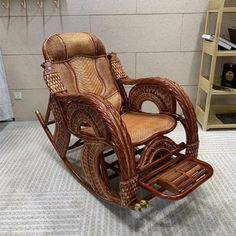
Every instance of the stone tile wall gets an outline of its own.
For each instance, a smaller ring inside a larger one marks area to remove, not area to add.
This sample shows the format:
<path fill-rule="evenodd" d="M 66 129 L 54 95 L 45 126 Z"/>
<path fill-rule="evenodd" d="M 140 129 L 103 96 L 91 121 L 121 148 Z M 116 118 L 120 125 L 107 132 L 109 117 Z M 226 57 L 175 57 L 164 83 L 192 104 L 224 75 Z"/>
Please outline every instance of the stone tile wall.
<path fill-rule="evenodd" d="M 102 39 L 108 51 L 116 51 L 121 59 L 128 74 L 132 77 L 161 76 L 174 80 L 181 84 L 195 103 L 196 89 L 200 64 L 201 38 L 203 31 L 208 1 L 204 0 L 123 0 L 61 0 L 61 8 L 55 8 L 52 0 L 46 0 L 42 10 L 37 5 L 37 1 L 27 0 L 27 10 L 21 7 L 18 0 L 11 0 L 10 10 L 0 6 L 0 47 L 2 51 L 16 120 L 35 120 L 34 110 L 38 108 L 44 112 L 47 104 L 48 92 L 43 82 L 41 64 L 43 60 L 41 53 L 41 46 L 44 39 L 52 34 L 60 32 L 83 31 L 93 32 Z M 14 91 L 22 91 L 23 100 L 14 100 Z"/>

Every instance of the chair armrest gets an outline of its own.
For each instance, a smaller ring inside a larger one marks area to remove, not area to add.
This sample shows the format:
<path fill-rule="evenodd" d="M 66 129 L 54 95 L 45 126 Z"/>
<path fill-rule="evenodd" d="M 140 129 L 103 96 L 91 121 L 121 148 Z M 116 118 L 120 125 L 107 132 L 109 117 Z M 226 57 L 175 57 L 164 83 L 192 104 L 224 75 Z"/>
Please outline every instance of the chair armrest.
<path fill-rule="evenodd" d="M 187 147 L 186 151 L 188 155 L 197 156 L 199 141 L 198 134 L 198 130 L 195 112 L 191 102 L 188 96 L 180 85 L 173 81 L 166 79 L 158 77 L 152 77 L 148 78 L 134 79 L 127 78 L 119 80 L 121 84 L 128 85 L 135 85 L 131 90 L 130 94 L 130 98 L 131 110 L 132 106 L 139 109 L 141 105 L 139 104 L 146 100 L 158 101 L 157 104 L 161 100 L 158 94 L 159 91 L 162 91 L 162 94 L 165 90 L 170 96 L 168 98 L 168 102 L 163 102 L 159 108 L 161 112 L 166 112 L 182 122 L 186 132 L 186 139 Z M 183 116 L 175 114 L 175 101 L 178 103 L 183 112 Z M 141 93 L 141 87 L 144 86 L 143 93 Z M 164 109 L 161 107 L 165 105 Z M 140 99 L 137 98 L 140 97 Z M 136 101 L 133 100 L 136 99 Z"/>
<path fill-rule="evenodd" d="M 62 104 L 62 109 L 64 114 L 64 118 L 70 132 L 82 139 L 92 142 L 102 143 L 113 148 L 117 155 L 119 160 L 120 169 L 122 173 L 122 179 L 125 180 L 129 179 L 131 176 L 135 176 L 135 162 L 134 151 L 131 140 L 130 136 L 124 123 L 120 115 L 114 108 L 111 103 L 107 101 L 100 96 L 88 93 L 82 93 L 78 95 L 69 95 L 65 93 L 58 93 L 54 94 L 56 100 Z M 96 136 L 94 137 L 81 133 L 81 128 L 85 123 L 92 127 Z"/>
<path fill-rule="evenodd" d="M 109 142 L 111 134 L 116 131 L 115 129 L 117 124 L 115 123 L 119 123 L 123 132 L 128 132 L 122 120 L 120 115 L 114 108 L 110 103 L 100 96 L 90 93 L 73 94 L 69 94 L 66 92 L 61 92 L 54 95 L 56 100 L 60 101 L 62 105 L 65 112 L 65 118 L 67 122 L 69 130 L 76 135 L 80 135 L 80 128 L 85 123 L 92 127 L 94 131 L 96 138 L 100 139 L 104 139 L 104 142 Z M 91 139 L 88 137 L 83 137 L 83 139 Z"/>
<path fill-rule="evenodd" d="M 142 104 L 146 101 L 150 101 L 154 103 L 158 109 L 160 114 L 161 113 L 170 113 L 175 114 L 176 112 L 176 100 L 168 90 L 157 84 L 152 84 L 147 83 L 143 84 L 137 84 L 130 90 L 128 99 L 129 101 L 129 109 L 134 110 L 132 111 L 137 111 L 141 112 L 142 108 Z"/>

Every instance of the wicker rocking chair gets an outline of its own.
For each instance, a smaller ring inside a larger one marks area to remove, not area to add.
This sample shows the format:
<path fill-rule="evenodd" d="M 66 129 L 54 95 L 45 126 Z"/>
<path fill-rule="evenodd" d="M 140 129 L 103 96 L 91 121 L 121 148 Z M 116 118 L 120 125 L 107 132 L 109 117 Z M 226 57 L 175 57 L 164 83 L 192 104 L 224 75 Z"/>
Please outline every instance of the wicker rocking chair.
<path fill-rule="evenodd" d="M 95 35 L 88 33 L 65 33 L 51 36 L 43 43 L 44 65 L 44 79 L 50 92 L 48 110 L 44 119 L 38 110 L 36 114 L 41 124 L 58 154 L 75 177 L 86 189 L 99 198 L 123 207 L 139 210 L 146 208 L 149 200 L 156 196 L 164 199 L 177 200 L 184 197 L 213 175 L 213 170 L 210 165 L 197 159 L 199 141 L 195 114 L 191 102 L 181 87 L 173 81 L 157 77 L 137 79 L 130 79 L 124 71 L 118 58 L 115 53 L 107 54 L 102 43 Z M 80 159 L 83 173 L 78 172 L 74 165 L 67 159 L 67 150 L 82 145 L 81 155 Z M 177 144 L 166 135 L 175 129 L 177 122 L 181 122 L 186 132 L 183 142 Z M 142 112 L 142 104 L 146 101 L 152 101 L 157 106 L 157 113 L 153 114 Z M 69 147 L 71 135 L 77 136 L 78 140 L 75 144 Z M 111 183 L 116 177 L 119 189 L 115 190 Z M 127 95 L 124 85 L 134 85 Z M 55 123 L 55 128 L 53 134 L 48 127 L 51 123 Z M 177 103 L 182 110 L 182 115 L 176 113 Z M 49 121 L 50 111 L 52 111 L 55 121 Z M 141 198 L 139 192 L 146 192 Z M 143 188 L 147 191 L 137 191 Z"/>

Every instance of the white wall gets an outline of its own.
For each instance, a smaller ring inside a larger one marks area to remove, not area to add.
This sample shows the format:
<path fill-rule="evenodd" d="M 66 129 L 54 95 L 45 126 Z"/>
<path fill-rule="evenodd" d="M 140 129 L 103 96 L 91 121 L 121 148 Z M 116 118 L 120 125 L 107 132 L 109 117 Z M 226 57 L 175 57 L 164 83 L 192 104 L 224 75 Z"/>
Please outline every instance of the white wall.
<path fill-rule="evenodd" d="M 28 0 L 27 11 L 20 6 L 19 1 L 13 0 L 9 11 L 0 6 L 0 42 L 0 46 L 2 50 L 15 116 L 17 120 L 30 120 L 35 119 L 34 110 L 38 108 L 44 112 L 47 104 L 48 93 L 43 82 L 40 65 L 43 59 L 41 53 L 41 46 L 44 39 L 51 34 L 59 32 L 82 31 L 91 31 L 102 39 L 108 51 L 117 51 L 127 72 L 131 77 L 158 76 L 167 77 L 181 84 L 194 102 L 196 94 L 196 88 L 200 64 L 201 36 L 203 30 L 208 0 L 202 0 L 121 0 L 61 0 L 61 9 L 55 8 L 52 0 L 45 0 L 44 9 L 37 8 L 36 1 Z M 22 91 L 23 100 L 14 100 L 14 91 Z"/>

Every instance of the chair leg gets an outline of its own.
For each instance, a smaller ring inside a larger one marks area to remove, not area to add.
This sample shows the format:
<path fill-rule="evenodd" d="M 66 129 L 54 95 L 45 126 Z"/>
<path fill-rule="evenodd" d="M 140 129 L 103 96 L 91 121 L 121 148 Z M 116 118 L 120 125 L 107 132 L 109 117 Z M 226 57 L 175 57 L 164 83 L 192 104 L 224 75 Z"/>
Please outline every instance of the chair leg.
<path fill-rule="evenodd" d="M 40 123 L 48 137 L 54 147 L 58 153 L 61 153 L 61 141 L 62 142 L 61 140 L 59 145 L 58 146 L 59 139 L 61 139 L 60 135 L 56 134 L 55 133 L 53 135 L 52 133 L 49 129 L 48 126 L 52 124 L 56 124 L 56 133 L 60 130 L 62 131 L 62 129 L 57 125 L 55 120 L 48 120 L 50 119 L 51 111 L 52 113 L 51 107 L 53 100 L 52 101 L 52 97 L 50 94 L 48 101 L 47 112 L 46 110 L 45 118 L 43 118 L 42 113 L 41 115 L 40 111 L 36 110 L 35 113 Z M 76 148 L 83 145 L 84 142 L 80 139 L 78 139 L 75 143 L 70 146 L 69 145 L 66 147 L 66 151 Z M 59 154 L 62 159 L 64 155 L 60 154 Z M 63 132 L 59 132 L 60 133 L 65 133 Z M 62 151 L 63 154 L 65 152 L 63 151 Z M 56 109 L 56 107 L 53 108 Z"/>
<path fill-rule="evenodd" d="M 36 110 L 35 113 L 42 127 L 47 135 L 49 139 L 53 145 L 54 146 L 53 136 L 51 132 L 48 128 L 48 125 L 44 119 L 41 113 L 39 112 L 41 111 Z"/>
<path fill-rule="evenodd" d="M 51 110 L 50 105 L 52 98 L 50 93 L 50 95 L 48 101 L 47 111 L 46 112 L 45 117 L 45 121 L 48 125 L 50 116 Z"/>
<path fill-rule="evenodd" d="M 61 123 L 57 124 L 56 122 L 54 133 L 51 132 L 48 127 L 48 120 L 50 113 L 50 111 L 48 107 L 46 119 L 45 120 L 40 112 L 41 111 L 36 110 L 35 113 L 41 125 L 48 137 L 50 141 L 59 155 L 62 159 L 64 158 L 69 146 L 70 136 L 70 135 L 66 128 Z"/>

